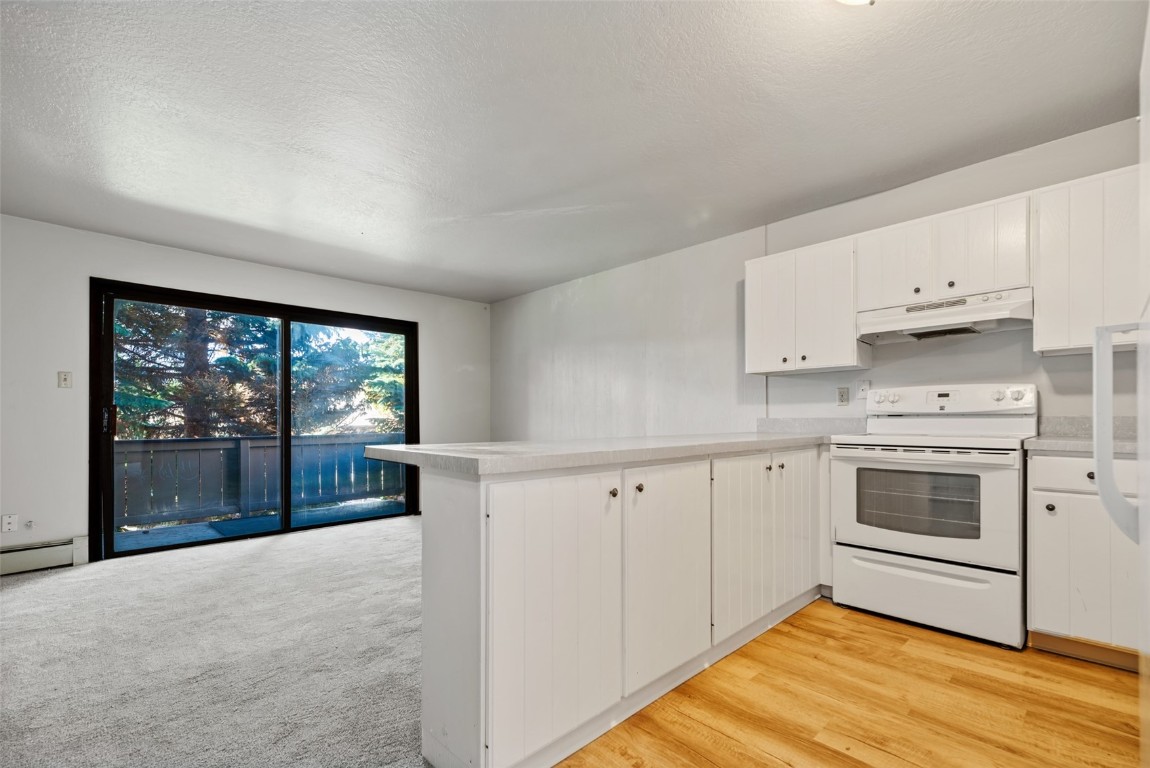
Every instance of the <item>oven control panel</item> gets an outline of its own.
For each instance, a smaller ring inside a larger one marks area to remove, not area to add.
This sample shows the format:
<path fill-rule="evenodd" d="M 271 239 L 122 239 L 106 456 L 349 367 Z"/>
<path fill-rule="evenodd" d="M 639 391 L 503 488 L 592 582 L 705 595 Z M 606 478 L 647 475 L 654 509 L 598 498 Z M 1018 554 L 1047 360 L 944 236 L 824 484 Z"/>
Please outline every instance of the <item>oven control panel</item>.
<path fill-rule="evenodd" d="M 965 385 L 888 388 L 873 389 L 868 393 L 867 414 L 913 415 L 978 414 L 1002 413 L 1013 414 L 1037 414 L 1037 387 L 1033 384 L 963 384 Z"/>

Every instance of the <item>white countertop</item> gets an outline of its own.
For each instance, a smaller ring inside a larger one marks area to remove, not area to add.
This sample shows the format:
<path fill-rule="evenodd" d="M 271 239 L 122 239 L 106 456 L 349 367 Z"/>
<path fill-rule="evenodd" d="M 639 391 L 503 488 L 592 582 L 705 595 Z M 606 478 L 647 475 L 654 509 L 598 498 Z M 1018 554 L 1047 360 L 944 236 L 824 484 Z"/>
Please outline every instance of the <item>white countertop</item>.
<path fill-rule="evenodd" d="M 365 448 L 366 458 L 392 461 L 437 470 L 475 476 L 677 460 L 790 449 L 827 443 L 829 436 L 817 434 L 777 434 L 749 432 L 741 433 L 575 440 L 403 445 L 372 445 Z"/>
<path fill-rule="evenodd" d="M 1024 441 L 1024 448 L 1030 452 L 1073 453 L 1077 453 L 1092 456 L 1094 449 L 1093 439 L 1075 436 L 1040 435 Z M 1123 440 L 1114 440 L 1114 455 L 1128 457 L 1137 455 L 1138 447 L 1137 441 Z"/>

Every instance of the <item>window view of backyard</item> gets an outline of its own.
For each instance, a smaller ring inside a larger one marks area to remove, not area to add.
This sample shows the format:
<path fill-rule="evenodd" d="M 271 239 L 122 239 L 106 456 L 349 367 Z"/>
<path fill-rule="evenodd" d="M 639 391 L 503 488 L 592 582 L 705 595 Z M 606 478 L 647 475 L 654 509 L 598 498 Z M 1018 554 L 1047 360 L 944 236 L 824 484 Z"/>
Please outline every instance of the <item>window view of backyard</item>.
<path fill-rule="evenodd" d="M 119 299 L 114 302 L 113 331 L 115 434 L 113 445 L 112 509 L 115 552 L 281 530 L 286 515 L 291 528 L 404 513 L 405 479 L 402 466 L 363 459 L 365 444 L 405 441 L 404 335 L 336 326 L 282 321 L 278 318 Z M 290 423 L 289 504 L 280 499 L 284 422 Z M 290 359 L 285 373 L 281 349 L 282 333 L 290 333 Z M 289 388 L 290 417 L 280 412 L 285 374 Z"/>

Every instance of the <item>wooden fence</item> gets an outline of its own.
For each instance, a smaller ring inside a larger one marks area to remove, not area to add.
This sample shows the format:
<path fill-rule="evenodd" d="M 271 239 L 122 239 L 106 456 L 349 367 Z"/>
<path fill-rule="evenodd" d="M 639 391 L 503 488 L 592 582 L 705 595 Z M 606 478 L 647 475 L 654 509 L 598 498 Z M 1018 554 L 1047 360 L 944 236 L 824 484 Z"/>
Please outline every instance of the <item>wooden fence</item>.
<path fill-rule="evenodd" d="M 221 517 L 238 518 L 256 516 L 280 507 L 280 440 L 276 437 L 204 438 L 114 441 L 114 525 L 150 525 L 163 522 L 190 521 Z M 365 445 L 403 442 L 404 434 L 356 434 L 293 436 L 291 440 L 291 491 L 293 508 L 400 494 L 404 489 L 404 467 L 398 464 L 364 459 Z"/>

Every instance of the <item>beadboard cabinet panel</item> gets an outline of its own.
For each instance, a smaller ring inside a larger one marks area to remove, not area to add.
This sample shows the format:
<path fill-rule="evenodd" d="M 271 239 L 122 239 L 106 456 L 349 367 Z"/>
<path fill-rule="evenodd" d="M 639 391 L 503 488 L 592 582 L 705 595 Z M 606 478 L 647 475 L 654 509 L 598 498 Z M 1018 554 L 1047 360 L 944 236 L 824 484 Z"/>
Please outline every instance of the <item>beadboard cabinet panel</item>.
<path fill-rule="evenodd" d="M 626 665 L 624 694 L 631 694 L 709 648 L 711 637 L 711 550 L 710 461 L 625 469 L 623 487 L 624 508 L 625 596 L 624 655 Z"/>
<path fill-rule="evenodd" d="M 861 234 L 857 238 L 857 311 L 865 311 L 926 301 L 932 297 L 932 281 L 931 272 L 934 259 L 934 240 L 929 222 L 918 221 Z"/>
<path fill-rule="evenodd" d="M 785 373 L 803 370 L 826 370 L 866 367 L 870 365 L 870 346 L 857 341 L 857 328 L 855 320 L 855 260 L 853 239 L 842 239 L 787 252 L 774 254 L 747 262 L 745 318 L 748 325 L 746 359 L 748 373 Z"/>
<path fill-rule="evenodd" d="M 616 703 L 622 694 L 622 495 L 610 495 L 620 487 L 620 471 L 495 484 L 490 487 L 491 611 L 489 628 L 491 761 L 495 768 L 512 765 Z"/>
<path fill-rule="evenodd" d="M 1140 311 L 1137 294 L 1139 274 L 1138 211 L 1140 196 L 1137 169 L 1125 169 L 1038 191 L 1034 196 L 1035 234 L 1035 279 L 1034 350 L 1043 354 L 1088 353 L 1092 347 L 1094 330 L 1096 326 L 1138 322 Z M 1115 343 L 1124 343 L 1122 336 L 1116 336 Z"/>
<path fill-rule="evenodd" d="M 712 516 L 713 521 L 712 642 L 718 643 L 820 583 L 819 461 L 817 448 L 718 460 L 713 461 Z"/>
<path fill-rule="evenodd" d="M 1090 458 L 1034 457 L 1029 461 L 1030 488 L 1028 510 L 1028 556 L 1027 560 L 1028 630 L 1133 649 L 1138 647 L 1138 608 L 1140 604 L 1139 545 L 1124 534 L 1112 520 L 1092 486 L 1083 482 L 1095 464 Z M 1133 469 L 1133 461 L 1124 463 L 1123 469 Z"/>

